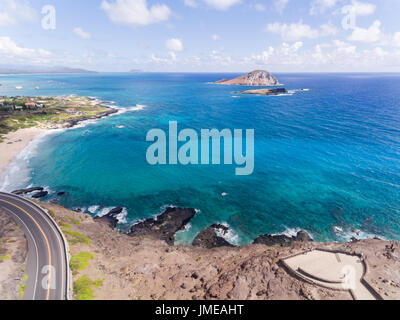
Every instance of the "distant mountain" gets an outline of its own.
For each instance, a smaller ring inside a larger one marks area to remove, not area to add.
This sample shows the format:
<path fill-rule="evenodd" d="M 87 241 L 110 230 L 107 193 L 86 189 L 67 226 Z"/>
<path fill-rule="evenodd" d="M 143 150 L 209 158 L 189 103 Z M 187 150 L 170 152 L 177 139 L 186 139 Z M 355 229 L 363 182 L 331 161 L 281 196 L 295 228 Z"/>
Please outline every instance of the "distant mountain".
<path fill-rule="evenodd" d="M 228 85 L 234 85 L 257 86 L 275 86 L 280 84 L 277 78 L 267 71 L 261 70 L 257 70 L 251 72 L 247 74 L 234 79 L 224 79 L 216 82 L 217 84 Z"/>
<path fill-rule="evenodd" d="M 42 74 L 46 73 L 57 74 L 65 73 L 76 74 L 87 74 L 98 73 L 96 72 L 78 68 L 58 67 L 52 67 L 30 66 L 10 66 L 0 65 L 0 74 Z"/>

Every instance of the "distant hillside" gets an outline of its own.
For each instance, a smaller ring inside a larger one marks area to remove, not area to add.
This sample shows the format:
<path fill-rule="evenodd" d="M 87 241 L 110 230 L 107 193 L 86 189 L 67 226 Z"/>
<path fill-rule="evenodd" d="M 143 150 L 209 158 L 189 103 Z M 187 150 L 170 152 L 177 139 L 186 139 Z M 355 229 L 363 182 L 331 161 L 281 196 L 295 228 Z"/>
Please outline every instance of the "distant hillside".
<path fill-rule="evenodd" d="M 78 68 L 58 67 L 52 67 L 30 66 L 10 66 L 0 65 L 0 74 L 39 74 L 50 73 L 55 74 L 60 73 L 58 74 L 64 73 L 77 74 L 98 73 L 96 72 Z"/>

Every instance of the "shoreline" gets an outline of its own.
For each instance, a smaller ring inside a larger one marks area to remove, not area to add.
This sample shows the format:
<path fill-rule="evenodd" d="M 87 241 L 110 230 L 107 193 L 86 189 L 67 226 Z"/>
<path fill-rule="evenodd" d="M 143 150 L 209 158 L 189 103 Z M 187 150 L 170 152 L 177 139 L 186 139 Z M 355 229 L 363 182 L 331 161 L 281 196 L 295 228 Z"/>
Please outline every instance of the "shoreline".
<path fill-rule="evenodd" d="M 93 282 L 99 281 L 99 287 L 91 286 L 91 300 L 152 300 L 156 299 L 189 300 L 299 300 L 355 300 L 354 296 L 346 289 L 337 290 L 304 280 L 291 273 L 283 261 L 297 256 L 301 258 L 307 256 L 309 252 L 337 252 L 350 256 L 363 256 L 367 267 L 364 278 L 375 292 L 384 299 L 400 299 L 400 277 L 394 273 L 390 278 L 387 271 L 399 270 L 400 242 L 373 239 L 344 243 L 323 243 L 310 241 L 302 236 L 290 244 L 282 246 L 278 243 L 258 243 L 235 247 L 222 246 L 209 249 L 201 246 L 169 245 L 167 239 L 162 240 L 154 233 L 136 231 L 133 236 L 115 232 L 111 225 L 113 216 L 101 219 L 94 219 L 89 215 L 73 211 L 56 204 L 34 201 L 48 211 L 60 226 L 70 244 L 72 257 L 88 253 L 90 257 L 87 268 L 76 270 L 73 279 L 74 283 L 85 276 Z M 179 208 L 181 220 L 186 220 L 186 214 Z M 77 290 L 73 298 L 79 301 L 82 297 Z M 151 225 L 147 224 L 143 230 L 147 230 Z"/>
<path fill-rule="evenodd" d="M 58 130 L 66 130 L 71 129 L 87 121 L 100 120 L 109 116 L 117 114 L 122 110 L 118 108 L 119 107 L 98 103 L 108 110 L 95 115 L 87 116 L 83 116 L 79 119 L 68 120 L 60 125 L 45 125 L 40 123 L 33 127 L 19 129 L 15 131 L 9 132 L 3 135 L 2 140 L 0 143 L 0 150 L 2 150 L 0 157 L 0 182 L 2 182 L 7 172 L 7 170 L 24 150 L 37 138 L 41 135 Z M 86 98 L 95 101 L 100 101 L 100 100 L 87 97 L 79 97 L 82 98 Z"/>
<path fill-rule="evenodd" d="M 20 129 L 16 131 L 8 133 L 4 136 L 4 141 L 0 142 L 0 148 L 2 151 L 0 155 L 0 180 L 6 172 L 8 167 L 9 167 L 23 150 L 37 137 L 41 134 L 45 132 L 51 130 L 37 127 L 28 128 Z"/>

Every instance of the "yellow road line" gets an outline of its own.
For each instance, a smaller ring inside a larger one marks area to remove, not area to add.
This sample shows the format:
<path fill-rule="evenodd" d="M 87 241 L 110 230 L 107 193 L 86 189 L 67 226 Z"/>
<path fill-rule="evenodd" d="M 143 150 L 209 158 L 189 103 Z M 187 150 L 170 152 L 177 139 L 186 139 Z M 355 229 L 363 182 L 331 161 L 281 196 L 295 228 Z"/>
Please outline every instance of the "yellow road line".
<path fill-rule="evenodd" d="M 48 286 L 47 291 L 46 300 L 49 300 L 50 296 L 51 283 L 52 269 L 52 260 L 50 247 L 48 239 L 39 224 L 27 211 L 20 207 L 8 201 L 0 199 L 0 202 L 3 202 L 8 204 L 20 210 L 30 217 L 31 220 L 35 223 L 39 230 L 42 234 L 46 242 L 47 248 L 48 248 L 49 264 L 50 268 L 49 269 L 49 273 Z"/>

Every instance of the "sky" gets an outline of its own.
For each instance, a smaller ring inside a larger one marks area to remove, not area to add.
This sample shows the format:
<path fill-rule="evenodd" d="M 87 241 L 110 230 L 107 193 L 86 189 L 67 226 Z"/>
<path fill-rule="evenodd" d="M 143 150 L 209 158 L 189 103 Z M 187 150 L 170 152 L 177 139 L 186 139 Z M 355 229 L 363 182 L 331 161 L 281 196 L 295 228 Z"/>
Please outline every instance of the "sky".
<path fill-rule="evenodd" d="M 274 72 L 400 72 L 400 0 L 91 0 L 77 1 L 55 0 L 0 0 L 0 65 L 29 65 L 62 66 L 109 72 L 124 72 L 135 69 L 153 72 L 246 72 L 256 69 L 262 69 Z"/>

